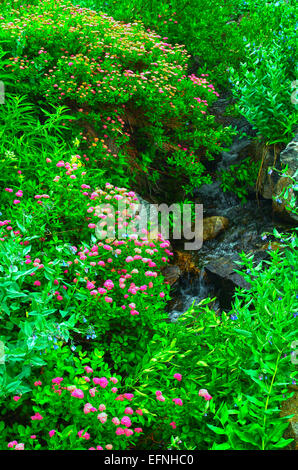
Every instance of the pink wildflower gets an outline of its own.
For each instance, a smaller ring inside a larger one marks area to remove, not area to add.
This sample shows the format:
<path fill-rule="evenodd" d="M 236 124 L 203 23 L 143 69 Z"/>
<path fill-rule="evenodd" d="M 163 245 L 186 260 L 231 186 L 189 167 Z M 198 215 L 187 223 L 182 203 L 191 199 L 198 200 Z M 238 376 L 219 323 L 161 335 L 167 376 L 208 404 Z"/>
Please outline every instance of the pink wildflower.
<path fill-rule="evenodd" d="M 71 394 L 71 396 L 82 399 L 84 396 L 84 395 L 83 391 L 79 389 L 75 389 Z"/>
<path fill-rule="evenodd" d="M 183 380 L 182 379 L 182 375 L 179 373 L 175 373 L 174 376 L 174 378 L 178 380 L 179 381 Z"/>

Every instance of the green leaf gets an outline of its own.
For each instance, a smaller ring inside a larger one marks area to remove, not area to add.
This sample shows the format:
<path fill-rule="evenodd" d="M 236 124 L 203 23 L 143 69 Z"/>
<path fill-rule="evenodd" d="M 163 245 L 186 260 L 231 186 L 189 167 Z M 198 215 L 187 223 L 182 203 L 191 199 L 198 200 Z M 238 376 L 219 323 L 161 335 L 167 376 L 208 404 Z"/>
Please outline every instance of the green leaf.
<path fill-rule="evenodd" d="M 217 427 L 207 423 L 207 426 L 214 432 L 219 435 L 225 435 L 226 433 L 225 429 Z"/>

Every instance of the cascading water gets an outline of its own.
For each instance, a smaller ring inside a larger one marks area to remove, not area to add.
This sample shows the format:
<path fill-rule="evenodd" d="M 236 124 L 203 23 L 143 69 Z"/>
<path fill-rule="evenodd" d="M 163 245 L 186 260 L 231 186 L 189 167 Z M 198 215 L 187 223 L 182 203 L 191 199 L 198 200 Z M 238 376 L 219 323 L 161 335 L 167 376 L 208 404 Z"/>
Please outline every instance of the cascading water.
<path fill-rule="evenodd" d="M 232 299 L 232 295 L 227 299 L 221 299 L 224 295 L 212 281 L 206 274 L 208 267 L 212 267 L 211 271 L 216 271 L 218 266 L 220 272 L 220 263 L 233 265 L 240 252 L 254 252 L 262 258 L 266 254 L 260 250 L 265 242 L 264 232 L 272 233 L 274 227 L 281 229 L 285 228 L 285 224 L 273 221 L 271 200 L 257 200 L 255 194 L 251 193 L 251 199 L 242 205 L 237 196 L 230 192 L 223 192 L 220 186 L 220 180 L 212 184 L 202 186 L 195 192 L 198 199 L 203 202 L 204 210 L 204 217 L 219 216 L 226 217 L 229 221 L 229 226 L 225 231 L 215 238 L 204 242 L 201 249 L 191 253 L 194 261 L 201 273 L 196 277 L 191 277 L 186 272 L 173 287 L 172 295 L 176 300 L 170 304 L 169 316 L 172 321 L 176 321 L 178 317 L 190 308 L 194 302 L 197 303 L 204 298 L 217 296 L 217 300 L 213 306 L 216 311 L 228 307 Z M 229 151 L 222 152 L 218 169 L 226 169 L 237 161 L 243 149 L 251 144 L 249 137 L 242 138 L 237 136 L 234 140 Z M 237 129 L 253 134 L 247 121 L 240 118 Z M 223 107 L 227 104 L 223 99 Z"/>
<path fill-rule="evenodd" d="M 198 304 L 201 300 L 206 298 L 212 294 L 212 287 L 206 282 L 204 268 L 200 272 L 197 278 L 192 278 L 190 274 L 183 277 L 178 281 L 178 285 L 175 288 L 175 299 L 170 308 L 169 317 L 171 321 L 175 321 L 186 311 L 191 308 L 193 304 Z M 218 302 L 213 305 L 216 310 L 219 306 Z"/>

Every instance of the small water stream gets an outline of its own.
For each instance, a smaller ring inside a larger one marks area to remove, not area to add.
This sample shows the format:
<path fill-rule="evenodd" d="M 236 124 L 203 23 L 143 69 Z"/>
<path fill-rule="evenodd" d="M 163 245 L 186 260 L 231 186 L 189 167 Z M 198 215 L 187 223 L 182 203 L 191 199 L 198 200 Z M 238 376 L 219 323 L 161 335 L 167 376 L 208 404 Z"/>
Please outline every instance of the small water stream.
<path fill-rule="evenodd" d="M 204 217 L 217 216 L 225 216 L 229 221 L 229 226 L 225 231 L 215 238 L 204 242 L 201 249 L 190 254 L 201 273 L 196 277 L 188 273 L 184 273 L 172 288 L 172 294 L 174 298 L 169 307 L 169 317 L 173 322 L 192 305 L 207 297 L 218 297 L 213 307 L 217 312 L 223 308 L 229 308 L 232 299 L 231 295 L 227 297 L 206 275 L 206 269 L 211 265 L 214 272 L 222 264 L 232 265 L 240 252 L 253 252 L 262 257 L 265 253 L 264 248 L 266 241 L 264 237 L 265 232 L 271 233 L 274 227 L 281 229 L 288 227 L 284 224 L 273 219 L 271 200 L 257 200 L 255 194 L 251 192 L 250 199 L 245 204 L 241 204 L 240 200 L 235 194 L 221 191 L 220 182 L 219 181 L 200 187 L 196 194 L 203 203 L 204 207 Z M 249 137 L 241 139 L 237 135 L 229 151 L 222 152 L 218 168 L 227 168 L 238 160 L 242 150 L 250 144 Z"/>

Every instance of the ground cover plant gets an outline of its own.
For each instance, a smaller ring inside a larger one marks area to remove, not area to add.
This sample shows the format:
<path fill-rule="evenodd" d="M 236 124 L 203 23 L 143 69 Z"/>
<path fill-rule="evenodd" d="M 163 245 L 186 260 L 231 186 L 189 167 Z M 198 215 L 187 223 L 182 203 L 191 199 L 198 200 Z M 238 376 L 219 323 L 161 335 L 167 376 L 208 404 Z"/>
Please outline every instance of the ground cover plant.
<path fill-rule="evenodd" d="M 230 310 L 215 312 L 213 299 L 209 297 L 188 309 L 176 322 L 169 322 L 168 305 L 172 292 L 165 273 L 173 258 L 173 244 L 160 233 L 153 239 L 150 225 L 141 225 L 139 195 L 162 195 L 167 201 L 194 204 L 193 191 L 219 177 L 214 166 L 223 149 L 230 145 L 235 129 L 219 122 L 210 110 L 221 92 L 232 86 L 236 108 L 256 129 L 257 136 L 264 145 L 286 144 L 294 133 L 296 120 L 295 107 L 290 99 L 294 68 L 292 59 L 294 4 L 290 2 L 217 2 L 146 2 L 119 2 L 43 0 L 10 1 L 0 5 L 0 78 L 5 84 L 5 99 L 0 105 L 0 450 L 275 450 L 287 447 L 292 441 L 284 436 L 289 419 L 280 417 L 281 406 L 293 393 L 297 372 L 295 347 L 298 305 L 296 229 L 289 228 L 283 233 L 264 234 L 263 241 L 268 238 L 267 257 L 258 263 L 252 254 L 241 253 L 241 274 L 250 285 L 250 289 L 237 289 Z M 235 192 L 244 203 L 249 189 L 256 184 L 260 163 L 248 158 L 221 173 L 221 188 Z M 288 211 L 294 210 L 296 200 L 289 203 Z"/>
<path fill-rule="evenodd" d="M 79 449 L 102 448 L 157 448 L 161 443 L 165 448 L 192 449 L 269 449 L 282 448 L 292 440 L 283 439 L 283 433 L 288 425 L 287 420 L 279 418 L 279 405 L 291 395 L 287 386 L 296 383 L 295 363 L 291 359 L 295 353 L 291 346 L 294 337 L 298 303 L 297 282 L 293 268 L 297 266 L 297 239 L 292 236 L 280 242 L 281 252 L 272 250 L 264 271 L 244 254 L 242 261 L 248 272 L 246 276 L 251 282 L 251 291 L 239 290 L 231 311 L 218 316 L 209 308 L 210 298 L 183 315 L 178 323 L 159 326 L 147 347 L 147 351 L 133 373 L 125 377 L 125 386 L 121 385 L 119 374 L 114 375 L 103 359 L 103 353 L 96 349 L 90 358 L 79 348 L 73 356 L 67 348 L 48 350 L 46 367 L 32 378 L 32 393 L 11 396 L 6 408 L 6 420 L 18 414 L 19 423 L 7 428 L 2 424 L 2 440 L 12 449 L 20 445 L 30 449 L 48 448 L 52 449 L 71 448 Z M 71 409 L 71 413 L 65 413 L 65 409 Z"/>

